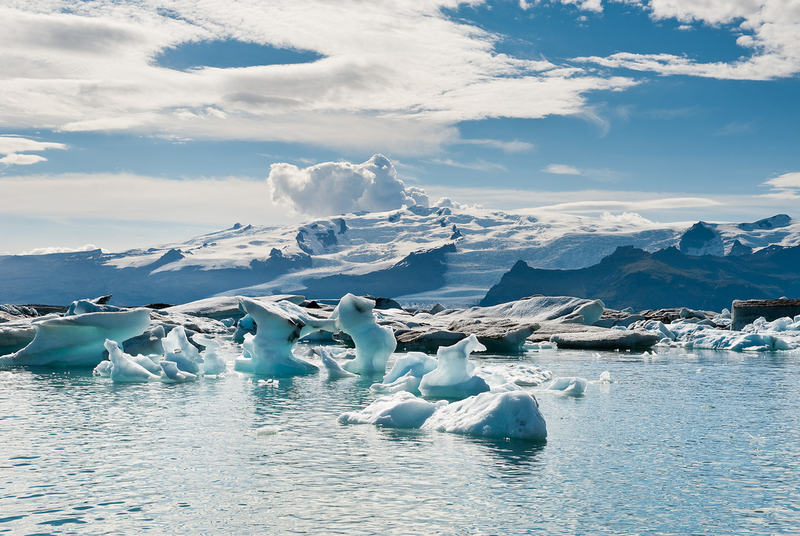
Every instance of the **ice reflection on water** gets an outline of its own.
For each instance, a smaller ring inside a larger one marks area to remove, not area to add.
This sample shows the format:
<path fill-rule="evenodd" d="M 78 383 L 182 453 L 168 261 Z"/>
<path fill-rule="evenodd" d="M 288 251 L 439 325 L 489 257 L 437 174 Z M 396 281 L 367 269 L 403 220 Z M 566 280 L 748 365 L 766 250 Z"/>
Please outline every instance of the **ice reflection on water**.
<path fill-rule="evenodd" d="M 0 530 L 16 533 L 178 533 L 519 534 L 548 532 L 556 534 L 634 533 L 688 534 L 792 533 L 800 524 L 799 420 L 800 362 L 799 355 L 672 352 L 651 357 L 627 354 L 543 351 L 526 355 L 524 361 L 553 370 L 556 376 L 581 376 L 594 381 L 607 369 L 616 383 L 590 386 L 583 397 L 538 396 L 550 437 L 546 445 L 465 437 L 441 433 L 340 425 L 335 419 L 341 412 L 364 408 L 376 396 L 368 390 L 371 380 L 353 378 L 329 382 L 319 376 L 264 382 L 239 374 L 182 385 L 118 385 L 86 373 L 37 370 L 0 373 Z M 263 427 L 279 430 L 276 434 L 258 434 Z"/>

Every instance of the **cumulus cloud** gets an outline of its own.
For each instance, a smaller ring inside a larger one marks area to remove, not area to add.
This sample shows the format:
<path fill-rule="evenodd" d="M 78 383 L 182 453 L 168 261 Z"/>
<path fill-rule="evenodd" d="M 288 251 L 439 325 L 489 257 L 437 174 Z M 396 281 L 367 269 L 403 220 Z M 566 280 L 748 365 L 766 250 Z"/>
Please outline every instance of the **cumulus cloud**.
<path fill-rule="evenodd" d="M 427 207 L 428 198 L 423 189 L 415 187 L 407 189 L 397 175 L 394 165 L 384 155 L 376 154 L 366 162 L 359 164 L 344 162 L 328 162 L 304 168 L 285 163 L 273 164 L 267 180 L 274 202 L 288 205 L 294 211 L 305 214 L 319 216 L 361 211 L 375 212 L 393 210 L 404 205 L 411 206 L 423 201 Z"/>
<path fill-rule="evenodd" d="M 552 174 L 573 175 L 581 175 L 581 171 L 578 169 L 572 166 L 561 164 L 550 164 L 541 171 Z"/>
<path fill-rule="evenodd" d="M 46 142 L 39 141 L 17 136 L 0 136 L 0 155 L 5 155 L 0 159 L 0 163 L 7 165 L 29 165 L 48 160 L 44 157 L 39 155 L 19 154 L 26 152 L 38 152 L 50 149 L 66 149 L 65 145 L 60 143 Z"/>

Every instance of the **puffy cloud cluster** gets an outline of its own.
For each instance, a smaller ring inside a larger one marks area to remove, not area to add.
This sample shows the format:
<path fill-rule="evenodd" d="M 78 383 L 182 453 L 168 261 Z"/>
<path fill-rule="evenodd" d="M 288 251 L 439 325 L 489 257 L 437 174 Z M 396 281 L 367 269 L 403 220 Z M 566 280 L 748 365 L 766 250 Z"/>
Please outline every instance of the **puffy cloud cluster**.
<path fill-rule="evenodd" d="M 296 166 L 285 163 L 272 164 L 268 180 L 274 202 L 287 204 L 296 212 L 320 216 L 361 211 L 385 211 L 417 204 L 428 205 L 428 197 L 424 190 L 414 187 L 407 189 L 402 181 L 398 179 L 394 165 L 384 155 L 376 154 L 366 162 L 356 165 L 348 162 L 328 162 L 301 169 Z"/>

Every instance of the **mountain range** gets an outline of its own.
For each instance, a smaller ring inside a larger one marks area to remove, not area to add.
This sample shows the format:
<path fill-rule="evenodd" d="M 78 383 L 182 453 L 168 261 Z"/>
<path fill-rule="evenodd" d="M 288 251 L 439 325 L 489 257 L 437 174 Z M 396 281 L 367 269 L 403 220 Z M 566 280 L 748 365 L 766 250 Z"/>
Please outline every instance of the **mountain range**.
<path fill-rule="evenodd" d="M 531 211 L 501 212 L 477 208 L 463 209 L 414 206 L 384 213 L 354 213 L 293 225 L 270 227 L 240 224 L 182 242 L 114 253 L 101 250 L 39 255 L 0 255 L 0 303 L 31 304 L 67 304 L 76 299 L 111 294 L 117 304 L 182 303 L 215 295 L 258 295 L 297 293 L 316 298 L 338 298 L 348 292 L 390 297 L 410 306 L 426 306 L 439 302 L 447 306 L 475 305 L 511 268 L 515 275 L 522 269 L 519 260 L 532 269 L 554 271 L 549 277 L 553 285 L 530 293 L 583 295 L 600 292 L 587 283 L 583 294 L 554 275 L 565 270 L 600 278 L 602 269 L 584 271 L 595 265 L 620 261 L 619 246 L 632 246 L 623 256 L 632 258 L 634 249 L 651 257 L 652 273 L 696 257 L 726 258 L 733 267 L 735 258 L 776 256 L 768 251 L 800 246 L 800 222 L 782 214 L 750 223 L 655 223 L 631 213 L 591 217 Z M 789 294 L 780 279 L 752 283 L 764 293 Z M 617 295 L 636 295 L 635 279 L 627 276 Z M 759 270 L 777 270 L 786 268 L 761 263 Z"/>

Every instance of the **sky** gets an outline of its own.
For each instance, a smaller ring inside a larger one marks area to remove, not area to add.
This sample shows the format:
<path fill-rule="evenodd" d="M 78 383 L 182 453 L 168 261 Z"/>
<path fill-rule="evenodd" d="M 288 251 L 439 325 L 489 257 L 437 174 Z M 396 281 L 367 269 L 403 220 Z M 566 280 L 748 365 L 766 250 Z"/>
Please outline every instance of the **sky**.
<path fill-rule="evenodd" d="M 0 253 L 63 251 L 100 247 L 111 252 L 181 240 L 241 223 L 279 225 L 359 210 L 392 210 L 405 204 L 474 205 L 505 211 L 528 209 L 590 215 L 636 212 L 653 221 L 755 221 L 781 212 L 800 219 L 800 0 L 408 0 L 404 1 L 202 0 L 5 0 L 0 13 Z"/>

